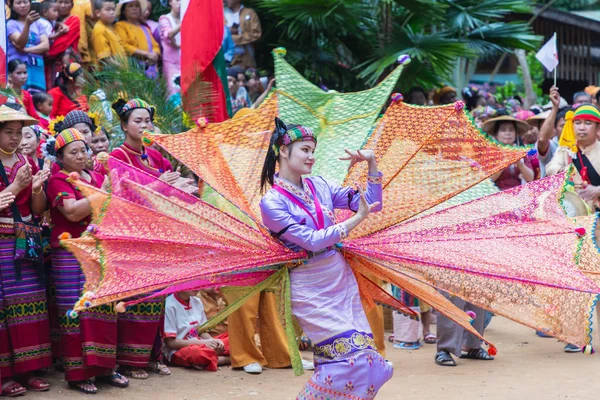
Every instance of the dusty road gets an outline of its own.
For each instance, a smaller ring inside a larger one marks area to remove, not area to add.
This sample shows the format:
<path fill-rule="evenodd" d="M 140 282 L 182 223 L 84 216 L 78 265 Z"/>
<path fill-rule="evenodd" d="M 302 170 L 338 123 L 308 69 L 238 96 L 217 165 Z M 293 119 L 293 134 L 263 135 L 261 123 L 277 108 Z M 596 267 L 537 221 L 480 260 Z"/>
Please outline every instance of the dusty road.
<path fill-rule="evenodd" d="M 377 399 L 391 400 L 402 399 L 466 400 L 473 399 L 505 400 L 520 399 L 530 400 L 545 399 L 597 399 L 600 388 L 600 353 L 593 356 L 564 353 L 562 344 L 551 338 L 545 339 L 537 337 L 533 331 L 502 318 L 495 317 L 486 334 L 498 347 L 499 354 L 493 362 L 461 360 L 455 368 L 441 367 L 434 364 L 435 345 L 426 345 L 415 352 L 388 348 L 388 357 L 395 365 L 395 375 L 381 390 Z M 166 400 L 293 399 L 310 375 L 295 377 L 290 369 L 282 370 L 266 370 L 262 375 L 252 376 L 227 368 L 215 373 L 195 371 L 173 367 L 173 376 L 163 377 L 152 374 L 147 381 L 132 380 L 130 387 L 123 390 L 100 385 L 98 395 L 86 397 L 96 400 Z M 49 378 L 53 386 L 49 393 L 27 393 L 25 398 L 50 400 L 81 399 L 87 396 L 67 389 L 61 375 L 54 372 Z M 594 342 L 599 348 L 598 333 L 594 330 Z M 310 359 L 310 354 L 306 352 L 305 357 Z"/>

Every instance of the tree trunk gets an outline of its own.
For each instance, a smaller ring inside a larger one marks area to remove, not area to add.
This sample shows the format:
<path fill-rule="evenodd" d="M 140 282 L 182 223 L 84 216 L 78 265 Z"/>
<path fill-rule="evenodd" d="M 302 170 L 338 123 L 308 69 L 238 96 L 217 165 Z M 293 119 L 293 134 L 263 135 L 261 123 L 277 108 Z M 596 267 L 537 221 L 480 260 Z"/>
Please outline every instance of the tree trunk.
<path fill-rule="evenodd" d="M 515 52 L 518 61 L 522 71 L 523 79 L 523 83 L 525 90 L 525 97 L 523 107 L 525 109 L 529 109 L 532 105 L 536 103 L 537 97 L 533 89 L 533 84 L 526 57 L 526 52 L 521 49 L 516 49 Z"/>

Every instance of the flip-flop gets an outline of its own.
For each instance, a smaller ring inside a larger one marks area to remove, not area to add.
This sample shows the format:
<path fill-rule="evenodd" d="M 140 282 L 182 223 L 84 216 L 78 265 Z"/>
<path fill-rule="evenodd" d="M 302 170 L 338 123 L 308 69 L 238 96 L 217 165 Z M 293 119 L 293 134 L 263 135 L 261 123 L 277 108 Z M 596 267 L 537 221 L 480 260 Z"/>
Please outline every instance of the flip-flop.
<path fill-rule="evenodd" d="M 127 388 L 129 385 L 129 381 L 121 374 L 117 372 L 114 372 L 113 374 L 105 376 L 97 376 L 95 381 L 105 383 L 111 386 L 121 388 Z M 119 379 L 125 381 L 127 382 L 122 383 L 118 382 Z"/>
<path fill-rule="evenodd" d="M 157 361 L 151 361 L 149 364 L 149 368 L 148 369 L 152 372 L 160 375 L 165 376 L 171 375 L 171 372 L 169 368 L 165 365 Z M 150 365 L 151 363 L 152 365 L 151 367 Z"/>
<path fill-rule="evenodd" d="M 436 335 L 432 333 L 429 333 L 424 336 L 424 342 L 427 344 L 435 344 L 437 343 L 437 339 Z"/>
<path fill-rule="evenodd" d="M 138 379 L 143 380 L 148 379 L 149 376 L 147 372 L 142 369 L 127 367 L 120 367 L 118 372 L 125 376 L 126 376 L 133 379 Z M 137 375 L 139 376 L 134 376 Z"/>
<path fill-rule="evenodd" d="M 393 345 L 393 348 L 408 350 L 414 350 L 419 349 L 422 345 L 418 342 L 401 342 Z"/>
<path fill-rule="evenodd" d="M 76 381 L 68 382 L 68 385 L 71 389 L 76 390 L 82 393 L 87 394 L 97 394 L 97 389 L 94 383 L 90 380 L 85 380 L 81 381 Z M 87 389 L 80 385 L 92 385 L 96 388 L 95 389 Z"/>

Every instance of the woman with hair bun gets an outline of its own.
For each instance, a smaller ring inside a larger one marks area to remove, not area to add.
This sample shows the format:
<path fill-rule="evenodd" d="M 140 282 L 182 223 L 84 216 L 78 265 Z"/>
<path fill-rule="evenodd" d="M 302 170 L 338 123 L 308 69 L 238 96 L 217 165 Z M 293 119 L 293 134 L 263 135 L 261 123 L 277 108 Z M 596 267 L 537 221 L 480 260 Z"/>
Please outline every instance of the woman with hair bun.
<path fill-rule="evenodd" d="M 307 252 L 308 260 L 305 264 L 290 270 L 291 296 L 292 310 L 303 330 L 314 344 L 315 373 L 300 392 L 298 399 L 328 398 L 335 399 L 373 399 L 382 385 L 392 377 L 392 367 L 377 351 L 372 332 L 361 302 L 356 279 L 348 263 L 336 245 L 372 213 L 382 209 L 382 179 L 373 150 L 345 151 L 349 154 L 340 160 L 350 160 L 350 167 L 360 162 L 368 163 L 367 190 L 342 187 L 321 177 L 302 177 L 312 173 L 317 139 L 311 129 L 303 126 L 285 124 L 276 117 L 274 130 L 261 175 L 261 186 L 266 192 L 260 203 L 263 224 L 291 250 Z M 343 222 L 336 223 L 334 209 L 351 209 L 355 214 Z M 278 163 L 280 173 L 275 173 Z"/>
<path fill-rule="evenodd" d="M 119 314 L 117 362 L 120 367 L 120 372 L 135 379 L 148 379 L 147 368 L 160 375 L 171 375 L 169 368 L 160 362 L 162 355 L 160 347 L 156 348 L 155 341 L 159 336 L 160 323 L 164 314 L 164 299 L 158 298 L 131 306 L 126 312 Z M 133 166 L 170 184 L 176 183 L 180 177 L 180 173 L 173 170 L 171 163 L 159 152 L 144 145 L 145 140 L 148 144 L 148 131 L 152 131 L 155 109 L 142 99 L 133 99 L 127 102 L 121 99 L 113 104 L 113 108 L 121 120 L 121 127 L 126 135 L 125 142 L 111 152 L 111 156 L 125 163 Z"/>

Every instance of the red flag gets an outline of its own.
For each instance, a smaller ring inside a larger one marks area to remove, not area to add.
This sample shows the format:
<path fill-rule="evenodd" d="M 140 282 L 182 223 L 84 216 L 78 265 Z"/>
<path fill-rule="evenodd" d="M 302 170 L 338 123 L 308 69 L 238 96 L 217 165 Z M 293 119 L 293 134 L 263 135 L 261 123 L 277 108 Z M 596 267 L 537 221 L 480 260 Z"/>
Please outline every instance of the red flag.
<path fill-rule="evenodd" d="M 208 118 L 210 122 L 220 122 L 228 118 L 224 89 L 220 79 L 213 66 L 213 62 L 222 45 L 224 30 L 223 0 L 189 0 L 182 2 L 181 49 L 181 88 L 182 98 L 187 109 L 194 117 L 198 117 L 202 109 L 190 104 L 194 98 L 195 84 L 201 80 L 210 84 L 212 91 L 212 96 Z"/>
<path fill-rule="evenodd" d="M 0 10 L 0 85 L 4 85 L 7 80 L 6 72 L 7 74 L 6 51 L 6 13 L 7 9 L 5 5 L 5 10 Z"/>

